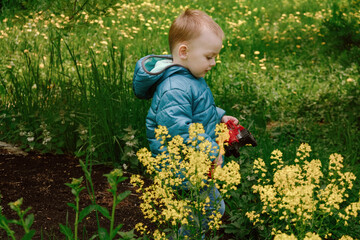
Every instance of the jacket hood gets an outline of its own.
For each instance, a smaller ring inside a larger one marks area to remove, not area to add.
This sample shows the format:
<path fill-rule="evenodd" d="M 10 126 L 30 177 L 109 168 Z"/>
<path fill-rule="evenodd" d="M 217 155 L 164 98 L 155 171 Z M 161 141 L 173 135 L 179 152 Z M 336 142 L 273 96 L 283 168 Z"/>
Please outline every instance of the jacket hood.
<path fill-rule="evenodd" d="M 151 99 L 157 86 L 164 80 L 171 75 L 178 72 L 183 71 L 188 71 L 187 69 L 180 65 L 172 63 L 172 55 L 148 55 L 148 56 L 141 58 L 136 64 L 133 79 L 133 89 L 135 94 L 138 98 L 145 99 Z"/>

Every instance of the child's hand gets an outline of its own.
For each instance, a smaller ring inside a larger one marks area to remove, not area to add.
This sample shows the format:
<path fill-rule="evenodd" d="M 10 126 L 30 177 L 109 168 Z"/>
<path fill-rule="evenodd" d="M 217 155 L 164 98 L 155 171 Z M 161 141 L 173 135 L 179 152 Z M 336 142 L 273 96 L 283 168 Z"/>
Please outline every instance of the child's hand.
<path fill-rule="evenodd" d="M 230 120 L 233 120 L 235 125 L 237 125 L 239 123 L 238 119 L 232 116 L 224 115 L 221 120 L 221 122 L 225 123 Z"/>

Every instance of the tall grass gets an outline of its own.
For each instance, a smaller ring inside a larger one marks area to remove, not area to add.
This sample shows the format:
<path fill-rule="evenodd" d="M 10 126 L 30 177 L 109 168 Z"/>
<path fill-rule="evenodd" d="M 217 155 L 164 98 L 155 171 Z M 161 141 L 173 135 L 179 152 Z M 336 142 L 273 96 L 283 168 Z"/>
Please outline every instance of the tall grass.
<path fill-rule="evenodd" d="M 330 43 L 325 36 L 331 32 L 325 20 L 337 16 L 332 13 L 332 1 L 279 1 L 274 4 L 264 1 L 234 1 L 199 1 L 174 1 L 165 5 L 160 1 L 151 2 L 75 1 L 71 4 L 56 0 L 52 6 L 46 3 L 29 5 L 10 14 L 7 10 L 17 8 L 9 3 L 3 4 L 0 29 L 1 52 L 4 57 L 0 59 L 1 97 L 1 135 L 3 139 L 20 143 L 27 149 L 39 149 L 43 151 L 73 152 L 80 156 L 89 151 L 101 161 L 125 164 L 133 155 L 125 149 L 128 138 L 125 128 L 131 125 L 135 130 L 141 146 L 146 146 L 144 122 L 149 102 L 135 99 L 132 92 L 131 79 L 136 60 L 145 55 L 167 53 L 167 32 L 172 20 L 187 7 L 202 9 L 212 16 L 224 29 L 226 37 L 217 68 L 210 73 L 206 78 L 214 94 L 217 104 L 236 117 L 257 136 L 260 144 L 254 154 L 259 154 L 267 148 L 297 146 L 301 142 L 308 142 L 326 157 L 332 152 L 338 152 L 344 155 L 350 164 L 356 164 L 358 157 L 359 97 L 359 67 L 351 63 L 351 54 L 357 51 L 356 45 L 349 52 L 349 63 L 345 65 L 335 57 L 328 57 Z M 352 7 L 347 13 L 353 24 L 359 23 L 359 14 Z M 92 130 L 93 145 L 90 149 L 86 132 Z M 341 11 L 349 4 L 338 0 Z"/>

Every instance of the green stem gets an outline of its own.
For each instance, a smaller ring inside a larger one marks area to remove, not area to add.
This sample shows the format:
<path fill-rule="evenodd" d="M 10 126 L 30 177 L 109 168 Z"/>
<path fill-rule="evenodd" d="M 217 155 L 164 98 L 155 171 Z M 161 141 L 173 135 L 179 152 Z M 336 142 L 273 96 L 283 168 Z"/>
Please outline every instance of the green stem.
<path fill-rule="evenodd" d="M 111 238 L 113 230 L 114 225 L 115 211 L 117 197 L 116 196 L 116 190 L 113 196 L 113 200 L 112 213 L 111 218 L 110 233 L 110 238 Z"/>
<path fill-rule="evenodd" d="M 73 239 L 77 240 L 78 238 L 78 225 L 79 221 L 78 223 L 79 213 L 79 196 L 76 196 L 76 213 L 74 227 L 75 229 L 74 230 L 75 238 Z"/>
<path fill-rule="evenodd" d="M 20 216 L 22 225 L 26 234 L 30 231 L 29 230 L 26 224 L 25 223 L 23 216 L 22 215 Z"/>
<path fill-rule="evenodd" d="M 1 220 L 2 225 L 1 227 L 7 232 L 8 236 L 12 237 L 11 238 L 11 239 L 16 240 L 16 239 L 13 233 L 6 222 L 5 223 L 3 219 L 2 222 Z"/>
<path fill-rule="evenodd" d="M 85 164 L 86 168 L 82 170 L 84 170 L 84 171 L 89 173 L 90 174 L 85 174 L 86 178 L 86 186 L 88 193 L 89 193 L 92 204 L 95 205 L 96 203 L 96 199 L 94 187 L 91 176 L 92 170 L 92 158 L 88 152 L 87 152 L 86 156 L 86 160 Z M 88 120 L 89 122 L 89 147 L 93 146 L 92 145 L 92 125 L 90 119 Z M 96 210 L 95 212 L 96 216 L 98 231 L 100 228 L 100 223 L 98 211 Z"/>

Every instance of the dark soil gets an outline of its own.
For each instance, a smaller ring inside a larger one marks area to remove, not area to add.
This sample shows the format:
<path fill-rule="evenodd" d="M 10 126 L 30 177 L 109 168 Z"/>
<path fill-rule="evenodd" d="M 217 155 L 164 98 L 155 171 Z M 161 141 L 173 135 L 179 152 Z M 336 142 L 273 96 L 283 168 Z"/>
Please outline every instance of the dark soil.
<path fill-rule="evenodd" d="M 0 193 L 2 197 L 0 204 L 3 208 L 2 213 L 9 219 L 18 219 L 16 213 L 10 209 L 8 203 L 13 202 L 20 198 L 23 198 L 22 210 L 31 207 L 30 213 L 34 213 L 35 219 L 31 229 L 36 229 L 36 234 L 33 239 L 41 239 L 41 234 L 44 239 L 66 239 L 59 229 L 59 222 L 65 226 L 67 219 L 71 228 L 73 229 L 75 216 L 74 210 L 66 204 L 76 202 L 70 188 L 64 183 L 70 183 L 73 178 L 78 178 L 84 175 L 78 159 L 70 156 L 62 155 L 43 154 L 31 153 L 27 156 L 11 155 L 0 149 Z M 132 193 L 118 205 L 116 210 L 115 225 L 122 223 L 123 225 L 121 231 L 131 231 L 137 223 L 142 222 L 147 225 L 152 229 L 155 227 L 145 221 L 142 213 L 139 207 L 139 196 L 127 178 L 127 180 L 119 184 L 119 192 L 130 190 Z M 103 165 L 93 165 L 92 175 L 97 203 L 111 211 L 112 201 L 112 194 L 105 190 L 109 188 L 106 178 L 103 175 L 110 172 L 113 168 Z M 80 239 L 89 239 L 98 229 L 95 212 L 84 219 L 79 229 Z M 92 204 L 86 189 L 81 194 L 80 205 L 80 209 Z M 13 229 L 16 233 L 17 239 L 24 235 L 24 231 L 16 225 L 12 225 Z M 100 215 L 100 225 L 105 228 L 109 229 L 110 222 Z M 7 239 L 5 231 L 0 228 L 0 239 Z M 129 173 L 124 172 L 125 176 L 130 177 Z M 220 239 L 229 239 L 229 237 L 224 236 Z"/>

